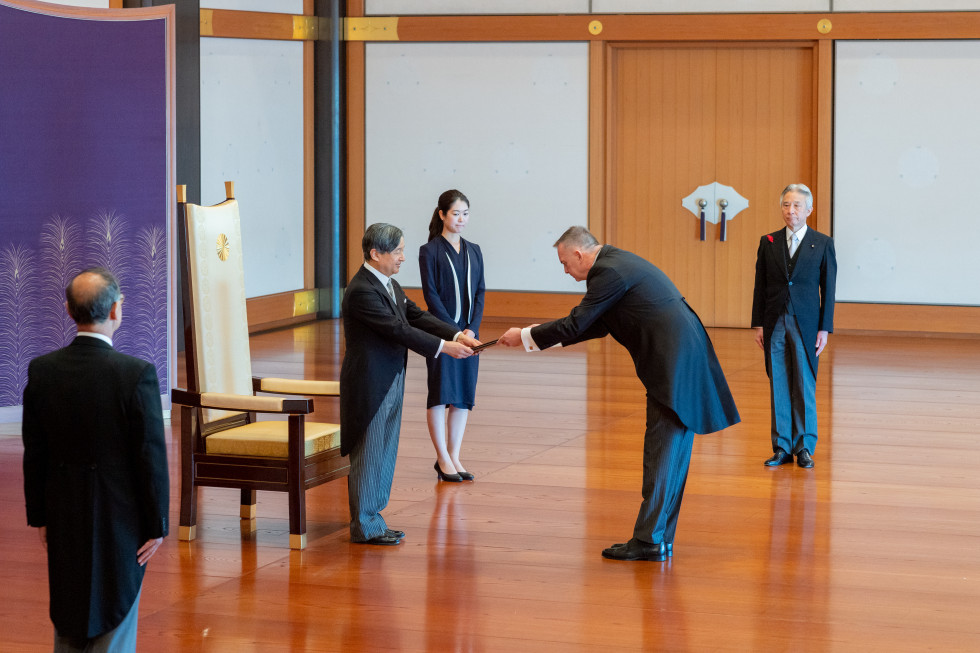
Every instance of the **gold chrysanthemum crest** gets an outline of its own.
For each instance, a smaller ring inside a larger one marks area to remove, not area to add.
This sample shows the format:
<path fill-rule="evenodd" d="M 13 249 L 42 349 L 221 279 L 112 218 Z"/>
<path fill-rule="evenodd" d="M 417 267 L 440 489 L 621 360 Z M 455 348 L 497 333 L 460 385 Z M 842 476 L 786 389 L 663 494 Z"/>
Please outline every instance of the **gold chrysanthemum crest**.
<path fill-rule="evenodd" d="M 228 238 L 225 234 L 219 234 L 216 244 L 217 256 L 222 261 L 226 261 L 230 255 L 230 246 Z"/>

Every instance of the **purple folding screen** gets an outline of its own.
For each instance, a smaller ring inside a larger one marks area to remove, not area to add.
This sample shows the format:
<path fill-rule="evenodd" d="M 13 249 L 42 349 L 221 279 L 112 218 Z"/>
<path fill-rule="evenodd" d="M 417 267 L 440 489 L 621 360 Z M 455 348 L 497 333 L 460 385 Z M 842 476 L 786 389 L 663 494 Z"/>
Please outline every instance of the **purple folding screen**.
<path fill-rule="evenodd" d="M 0 0 L 0 410 L 21 404 L 28 362 L 36 356 L 68 344 L 75 330 L 64 309 L 64 287 L 79 270 L 95 265 L 107 267 L 119 277 L 124 294 L 123 324 L 113 338 L 118 350 L 156 363 L 162 394 L 168 394 L 174 359 L 170 340 L 173 274 L 171 237 L 174 215 L 173 112 L 173 7 L 139 10 L 78 10 L 16 0 Z"/>

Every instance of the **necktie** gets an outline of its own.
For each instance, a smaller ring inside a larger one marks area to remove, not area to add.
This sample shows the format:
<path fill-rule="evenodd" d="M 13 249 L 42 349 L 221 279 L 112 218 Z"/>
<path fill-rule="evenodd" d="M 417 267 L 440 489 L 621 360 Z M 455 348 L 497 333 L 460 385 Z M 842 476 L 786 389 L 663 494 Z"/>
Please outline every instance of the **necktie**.
<path fill-rule="evenodd" d="M 789 256 L 792 258 L 796 251 L 799 243 L 799 239 L 796 233 L 793 233 L 789 252 Z"/>
<path fill-rule="evenodd" d="M 387 291 L 391 298 L 393 302 L 397 305 L 397 300 L 396 302 L 395 294 L 393 289 L 393 285 L 390 278 L 387 283 Z"/>

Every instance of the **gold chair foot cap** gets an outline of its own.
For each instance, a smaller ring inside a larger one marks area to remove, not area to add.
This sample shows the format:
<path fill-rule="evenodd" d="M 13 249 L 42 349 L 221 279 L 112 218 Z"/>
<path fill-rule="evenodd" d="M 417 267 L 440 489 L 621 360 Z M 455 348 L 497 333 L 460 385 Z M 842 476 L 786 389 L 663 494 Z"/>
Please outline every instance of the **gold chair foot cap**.
<path fill-rule="evenodd" d="M 196 525 L 192 526 L 186 526 L 180 525 L 178 531 L 178 539 L 181 541 L 191 541 L 196 539 Z"/>
<path fill-rule="evenodd" d="M 306 534 L 293 534 L 291 533 L 289 537 L 290 544 L 290 548 L 296 550 L 302 550 L 306 548 L 306 544 L 307 542 L 306 538 Z"/>

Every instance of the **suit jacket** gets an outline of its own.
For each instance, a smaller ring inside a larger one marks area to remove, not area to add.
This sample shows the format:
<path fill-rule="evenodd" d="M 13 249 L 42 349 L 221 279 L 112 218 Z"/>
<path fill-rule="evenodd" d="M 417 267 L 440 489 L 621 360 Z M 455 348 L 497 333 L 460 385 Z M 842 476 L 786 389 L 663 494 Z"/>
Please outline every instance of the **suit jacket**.
<path fill-rule="evenodd" d="M 566 345 L 610 334 L 628 350 L 633 359 L 637 375 L 652 398 L 674 411 L 683 424 L 698 434 L 714 432 L 740 422 L 738 412 L 710 340 L 700 320 L 665 274 L 649 262 L 627 251 L 606 245 L 601 249 L 587 277 L 587 291 L 581 302 L 567 317 L 532 328 L 531 335 L 536 344 L 543 349 L 558 343 Z"/>
<path fill-rule="evenodd" d="M 813 374 L 816 376 L 818 364 L 815 347 L 818 331 L 832 332 L 837 265 L 833 239 L 808 227 L 805 236 L 798 246 L 792 271 L 786 244 L 786 229 L 780 229 L 761 238 L 757 258 L 752 315 L 752 327 L 763 326 L 767 373 L 771 373 L 771 336 L 776 323 L 791 300 Z"/>
<path fill-rule="evenodd" d="M 137 550 L 147 541 L 168 534 L 169 482 L 159 385 L 153 364 L 115 351 L 106 341 L 79 335 L 71 345 L 31 361 L 24 396 L 23 426 L 25 498 L 29 525 L 47 528 L 47 540 L 51 618 L 59 634 L 72 637 L 94 637 L 118 626 L 131 608 L 140 589 L 145 568 L 137 564 Z"/>
<path fill-rule="evenodd" d="M 340 380 L 341 418 L 341 452 L 346 456 L 364 438 L 367 428 L 398 373 L 406 368 L 408 348 L 425 357 L 433 357 L 439 351 L 440 340 L 451 340 L 459 330 L 423 310 L 406 297 L 399 284 L 392 280 L 397 302 L 397 309 L 383 284 L 362 265 L 349 283 L 342 302 L 342 315 L 346 345 Z"/>
<path fill-rule="evenodd" d="M 419 258 L 422 289 L 428 312 L 442 320 L 458 326 L 460 330 L 469 329 L 478 334 L 483 315 L 485 294 L 484 265 L 480 246 L 465 240 L 467 255 L 467 268 L 462 270 L 455 270 L 447 254 L 447 248 L 453 247 L 440 235 L 419 248 Z M 464 315 L 461 310 L 462 298 L 468 292 L 470 307 L 469 315 Z M 464 281 L 460 286 L 457 281 L 457 276 Z"/>

